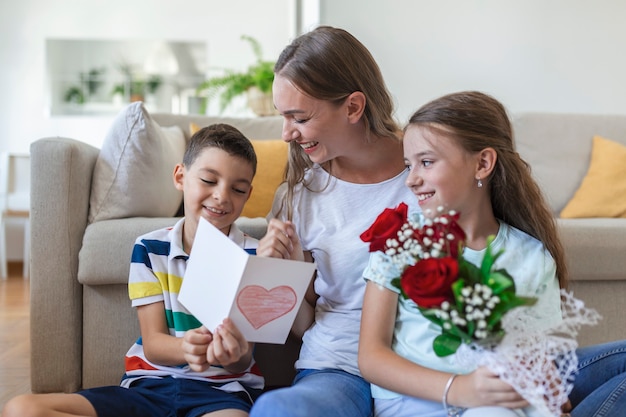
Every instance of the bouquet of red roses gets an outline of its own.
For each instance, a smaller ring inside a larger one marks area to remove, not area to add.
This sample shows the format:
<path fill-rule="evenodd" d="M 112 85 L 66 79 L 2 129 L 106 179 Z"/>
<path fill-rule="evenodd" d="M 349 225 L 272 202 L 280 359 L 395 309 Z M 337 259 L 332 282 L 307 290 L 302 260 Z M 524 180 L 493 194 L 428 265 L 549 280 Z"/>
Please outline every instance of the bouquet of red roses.
<path fill-rule="evenodd" d="M 477 267 L 462 257 L 465 234 L 457 222 L 459 214 L 452 211 L 446 214 L 439 214 L 433 218 L 426 218 L 422 223 L 407 217 L 408 206 L 402 202 L 397 208 L 384 210 L 368 230 L 362 233 L 360 239 L 370 244 L 370 252 L 383 251 L 401 272 L 401 276 L 390 282 L 399 289 L 402 295 L 414 301 L 423 316 L 441 327 L 441 333 L 433 342 L 434 351 L 439 357 L 454 354 L 462 343 L 491 347 L 496 346 L 505 334 L 502 324 L 502 318 L 510 310 L 520 306 L 534 305 L 537 298 L 517 296 L 513 278 L 503 269 L 495 269 L 493 265 L 502 252 L 492 253 L 491 246 L 493 236 L 488 239 L 488 245 L 481 265 Z"/>
<path fill-rule="evenodd" d="M 526 322 L 533 318 L 521 310 L 510 311 L 520 306 L 530 306 L 537 302 L 537 298 L 517 296 L 514 280 L 506 270 L 494 268 L 494 264 L 503 251 L 493 253 L 490 238 L 480 266 L 476 266 L 462 257 L 466 235 L 457 222 L 460 214 L 453 212 L 442 214 L 443 209 L 433 218 L 407 217 L 408 206 L 402 202 L 397 208 L 384 210 L 368 230 L 361 234 L 361 239 L 370 244 L 370 252 L 383 252 L 386 258 L 379 272 L 383 281 L 388 276 L 399 275 L 390 283 L 400 290 L 402 296 L 413 300 L 424 317 L 441 327 L 441 333 L 433 342 L 434 352 L 441 357 L 456 353 L 456 361 L 461 367 L 486 366 L 515 388 L 532 406 L 524 410 L 529 417 L 559 416 L 561 408 L 572 389 L 578 361 L 575 351 L 577 344 L 575 339 L 581 325 L 595 325 L 600 318 L 596 311 L 585 307 L 584 303 L 565 290 L 560 290 L 562 322 L 545 328 L 536 328 Z"/>

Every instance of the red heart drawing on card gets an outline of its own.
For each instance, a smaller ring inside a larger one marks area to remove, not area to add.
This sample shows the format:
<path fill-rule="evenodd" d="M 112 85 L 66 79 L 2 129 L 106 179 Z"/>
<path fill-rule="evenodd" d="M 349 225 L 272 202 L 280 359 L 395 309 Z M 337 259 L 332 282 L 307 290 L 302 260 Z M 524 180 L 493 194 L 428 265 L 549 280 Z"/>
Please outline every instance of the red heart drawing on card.
<path fill-rule="evenodd" d="M 268 291 L 264 287 L 256 285 L 250 285 L 243 288 L 239 293 L 236 300 L 239 309 L 255 330 L 276 319 L 290 312 L 295 306 L 297 298 L 295 291 L 290 286 L 278 286 Z"/>

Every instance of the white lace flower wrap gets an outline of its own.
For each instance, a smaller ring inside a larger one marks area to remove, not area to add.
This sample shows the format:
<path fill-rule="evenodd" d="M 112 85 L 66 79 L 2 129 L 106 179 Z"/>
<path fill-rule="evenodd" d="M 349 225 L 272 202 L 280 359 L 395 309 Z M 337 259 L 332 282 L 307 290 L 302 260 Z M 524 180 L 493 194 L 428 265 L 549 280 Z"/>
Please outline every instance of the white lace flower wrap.
<path fill-rule="evenodd" d="M 535 330 L 529 324 L 523 308 L 514 309 L 504 316 L 502 324 L 506 332 L 504 339 L 494 349 L 486 349 L 479 346 L 462 344 L 456 353 L 458 363 L 471 369 L 477 366 L 486 366 L 511 386 L 532 405 L 526 410 L 526 415 L 530 417 L 561 416 L 561 405 L 565 403 L 572 389 L 577 370 L 578 360 L 575 351 L 578 345 L 576 337 L 581 326 L 597 324 L 601 317 L 594 309 L 586 308 L 583 302 L 565 290 L 561 290 L 561 303 L 563 321 L 557 325 L 547 329 Z"/>

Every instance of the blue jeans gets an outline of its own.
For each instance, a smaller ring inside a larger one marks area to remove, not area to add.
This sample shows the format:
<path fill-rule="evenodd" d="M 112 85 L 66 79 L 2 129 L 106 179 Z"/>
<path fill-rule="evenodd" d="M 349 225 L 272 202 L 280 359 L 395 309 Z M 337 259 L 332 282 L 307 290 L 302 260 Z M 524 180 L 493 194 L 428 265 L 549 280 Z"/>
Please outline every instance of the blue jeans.
<path fill-rule="evenodd" d="M 577 349 L 577 354 L 579 361 L 579 372 L 576 376 L 573 389 L 569 397 L 573 407 L 571 417 L 612 417 L 623 415 L 626 409 L 626 340 L 612 342 L 585 347 Z"/>
<path fill-rule="evenodd" d="M 312 417 L 316 416 L 323 417 L 341 416 L 346 417 L 370 417 L 373 412 L 370 384 L 360 377 L 337 369 L 328 369 L 320 370 L 307 369 L 299 371 L 295 378 L 292 386 L 269 391 L 261 395 L 254 404 L 250 412 L 250 417 Z"/>

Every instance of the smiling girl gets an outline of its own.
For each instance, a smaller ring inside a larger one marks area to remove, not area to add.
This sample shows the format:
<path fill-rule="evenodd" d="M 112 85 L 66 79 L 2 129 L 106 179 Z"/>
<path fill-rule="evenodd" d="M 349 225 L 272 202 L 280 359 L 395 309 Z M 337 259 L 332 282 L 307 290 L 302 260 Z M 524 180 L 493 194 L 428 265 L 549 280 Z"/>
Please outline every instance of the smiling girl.
<path fill-rule="evenodd" d="M 540 299 L 536 305 L 527 309 L 529 322 L 536 329 L 545 329 L 560 321 L 560 288 L 567 285 L 567 271 L 564 252 L 559 239 L 554 218 L 528 166 L 515 150 L 511 124 L 505 109 L 496 99 L 479 92 L 462 92 L 444 96 L 425 105 L 413 114 L 405 130 L 403 141 L 405 161 L 410 171 L 406 183 L 416 198 L 424 214 L 437 214 L 440 207 L 460 213 L 458 223 L 467 235 L 463 256 L 468 261 L 479 266 L 485 252 L 488 236 L 496 236 L 491 246 L 493 253 L 504 250 L 493 267 L 506 269 L 514 279 L 518 294 Z M 378 252 L 373 254 L 369 266 L 364 273 L 367 285 L 363 308 L 359 349 L 359 364 L 363 376 L 371 382 L 377 416 L 462 416 L 467 417 L 524 416 L 527 403 L 512 387 L 486 368 L 468 369 L 458 364 L 453 356 L 439 357 L 433 351 L 433 340 L 441 330 L 422 315 L 411 300 L 399 296 L 399 291 L 391 282 L 401 272 L 378 266 L 385 262 L 385 254 Z M 579 372 L 570 398 L 573 416 L 617 416 L 626 406 L 622 393 L 626 390 L 625 342 L 617 342 L 578 349 Z M 446 404 L 455 406 L 449 415 Z"/>

